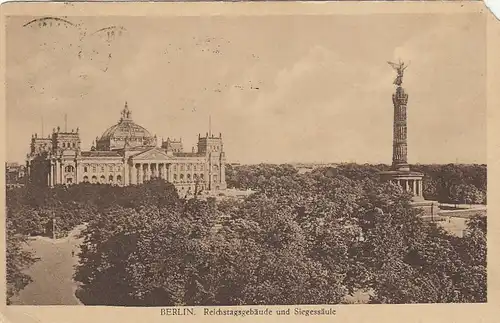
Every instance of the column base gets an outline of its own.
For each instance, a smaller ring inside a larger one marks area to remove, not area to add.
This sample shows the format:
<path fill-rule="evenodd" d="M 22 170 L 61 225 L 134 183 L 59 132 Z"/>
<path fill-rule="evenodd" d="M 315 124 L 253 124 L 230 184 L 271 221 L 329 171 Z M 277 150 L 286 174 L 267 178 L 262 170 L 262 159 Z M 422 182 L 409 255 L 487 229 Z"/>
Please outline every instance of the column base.
<path fill-rule="evenodd" d="M 437 201 L 425 200 L 423 199 L 419 201 L 415 201 L 411 202 L 412 207 L 422 209 L 422 217 L 423 217 L 430 220 L 435 219 L 439 216 L 440 208 L 439 209 L 439 204 Z"/>

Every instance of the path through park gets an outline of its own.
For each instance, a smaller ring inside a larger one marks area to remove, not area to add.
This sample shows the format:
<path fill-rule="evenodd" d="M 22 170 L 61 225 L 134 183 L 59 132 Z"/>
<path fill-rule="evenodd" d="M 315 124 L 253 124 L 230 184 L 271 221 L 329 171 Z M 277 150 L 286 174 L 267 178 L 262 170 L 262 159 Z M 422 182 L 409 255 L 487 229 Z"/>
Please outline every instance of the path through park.
<path fill-rule="evenodd" d="M 28 269 L 25 272 L 32 277 L 33 281 L 20 292 L 18 296 L 14 297 L 12 300 L 13 305 L 81 305 L 80 301 L 76 298 L 75 293 L 77 285 L 72 278 L 78 259 L 79 246 L 83 240 L 78 238 L 78 233 L 84 228 L 81 226 L 73 230 L 68 237 L 55 240 L 44 237 L 36 237 L 31 239 L 28 244 L 28 249 L 34 252 L 35 256 L 41 259 Z M 74 256 L 71 254 L 74 250 Z"/>

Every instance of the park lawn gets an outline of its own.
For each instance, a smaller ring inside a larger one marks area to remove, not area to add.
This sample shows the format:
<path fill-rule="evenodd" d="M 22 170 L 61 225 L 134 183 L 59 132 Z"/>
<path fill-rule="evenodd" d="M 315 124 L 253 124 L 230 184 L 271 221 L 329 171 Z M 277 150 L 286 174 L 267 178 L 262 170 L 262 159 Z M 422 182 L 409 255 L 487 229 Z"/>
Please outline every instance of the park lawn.
<path fill-rule="evenodd" d="M 75 294 L 77 286 L 72 277 L 74 272 L 74 267 L 78 261 L 79 244 L 83 241 L 76 236 L 81 231 L 81 226 L 72 231 L 68 237 L 60 239 L 54 240 L 44 237 L 34 237 L 29 240 L 26 248 L 34 253 L 35 257 L 41 258 L 34 265 L 24 271 L 25 273 L 32 277 L 33 281 L 28 285 L 16 296 L 12 298 L 12 305 L 81 305 Z M 74 250 L 74 256 L 71 254 Z"/>

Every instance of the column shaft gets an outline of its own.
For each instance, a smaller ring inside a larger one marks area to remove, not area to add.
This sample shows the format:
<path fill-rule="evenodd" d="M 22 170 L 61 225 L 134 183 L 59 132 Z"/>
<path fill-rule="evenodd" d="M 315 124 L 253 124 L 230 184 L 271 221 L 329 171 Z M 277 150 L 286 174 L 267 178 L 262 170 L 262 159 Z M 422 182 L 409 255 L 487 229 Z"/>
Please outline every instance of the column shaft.
<path fill-rule="evenodd" d="M 167 181 L 171 183 L 173 182 L 173 175 L 172 168 L 172 164 L 166 164 L 167 168 Z"/>
<path fill-rule="evenodd" d="M 123 185 L 126 185 L 124 186 L 131 184 L 131 173 L 132 171 L 131 166 L 128 162 L 124 162 L 126 163 L 123 163 L 123 173 L 124 177 L 123 178 Z M 116 181 L 116 177 L 114 180 Z"/>
<path fill-rule="evenodd" d="M 144 181 L 144 171 L 143 166 L 144 168 L 143 164 L 139 163 L 138 172 L 139 176 L 138 180 L 138 184 L 142 184 Z"/>
<path fill-rule="evenodd" d="M 131 166 L 131 174 L 130 183 L 133 184 L 137 184 L 137 174 L 136 165 L 134 162 Z"/>
<path fill-rule="evenodd" d="M 49 186 L 52 187 L 54 186 L 54 170 L 55 168 L 51 160 L 49 170 Z"/>

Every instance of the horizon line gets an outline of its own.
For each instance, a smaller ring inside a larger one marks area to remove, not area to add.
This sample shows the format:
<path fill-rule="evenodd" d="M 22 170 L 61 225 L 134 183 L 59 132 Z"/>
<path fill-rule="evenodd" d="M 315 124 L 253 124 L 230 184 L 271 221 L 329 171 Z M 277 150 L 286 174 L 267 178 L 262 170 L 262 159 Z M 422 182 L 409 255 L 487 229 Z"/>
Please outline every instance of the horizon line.
<path fill-rule="evenodd" d="M 250 162 L 230 161 L 226 161 L 227 166 L 228 165 L 236 164 L 241 165 L 294 165 L 298 164 L 309 165 L 340 165 L 345 164 L 368 165 L 382 165 L 391 166 L 393 163 L 381 162 L 363 162 L 348 160 L 350 161 L 289 161 L 277 162 L 270 161 Z M 450 165 L 448 164 L 457 165 L 487 165 L 487 162 L 453 162 L 421 162 L 407 163 L 410 165 Z M 15 161 L 9 161 L 5 160 L 5 164 L 15 164 L 24 165 L 24 160 L 23 162 Z"/>

